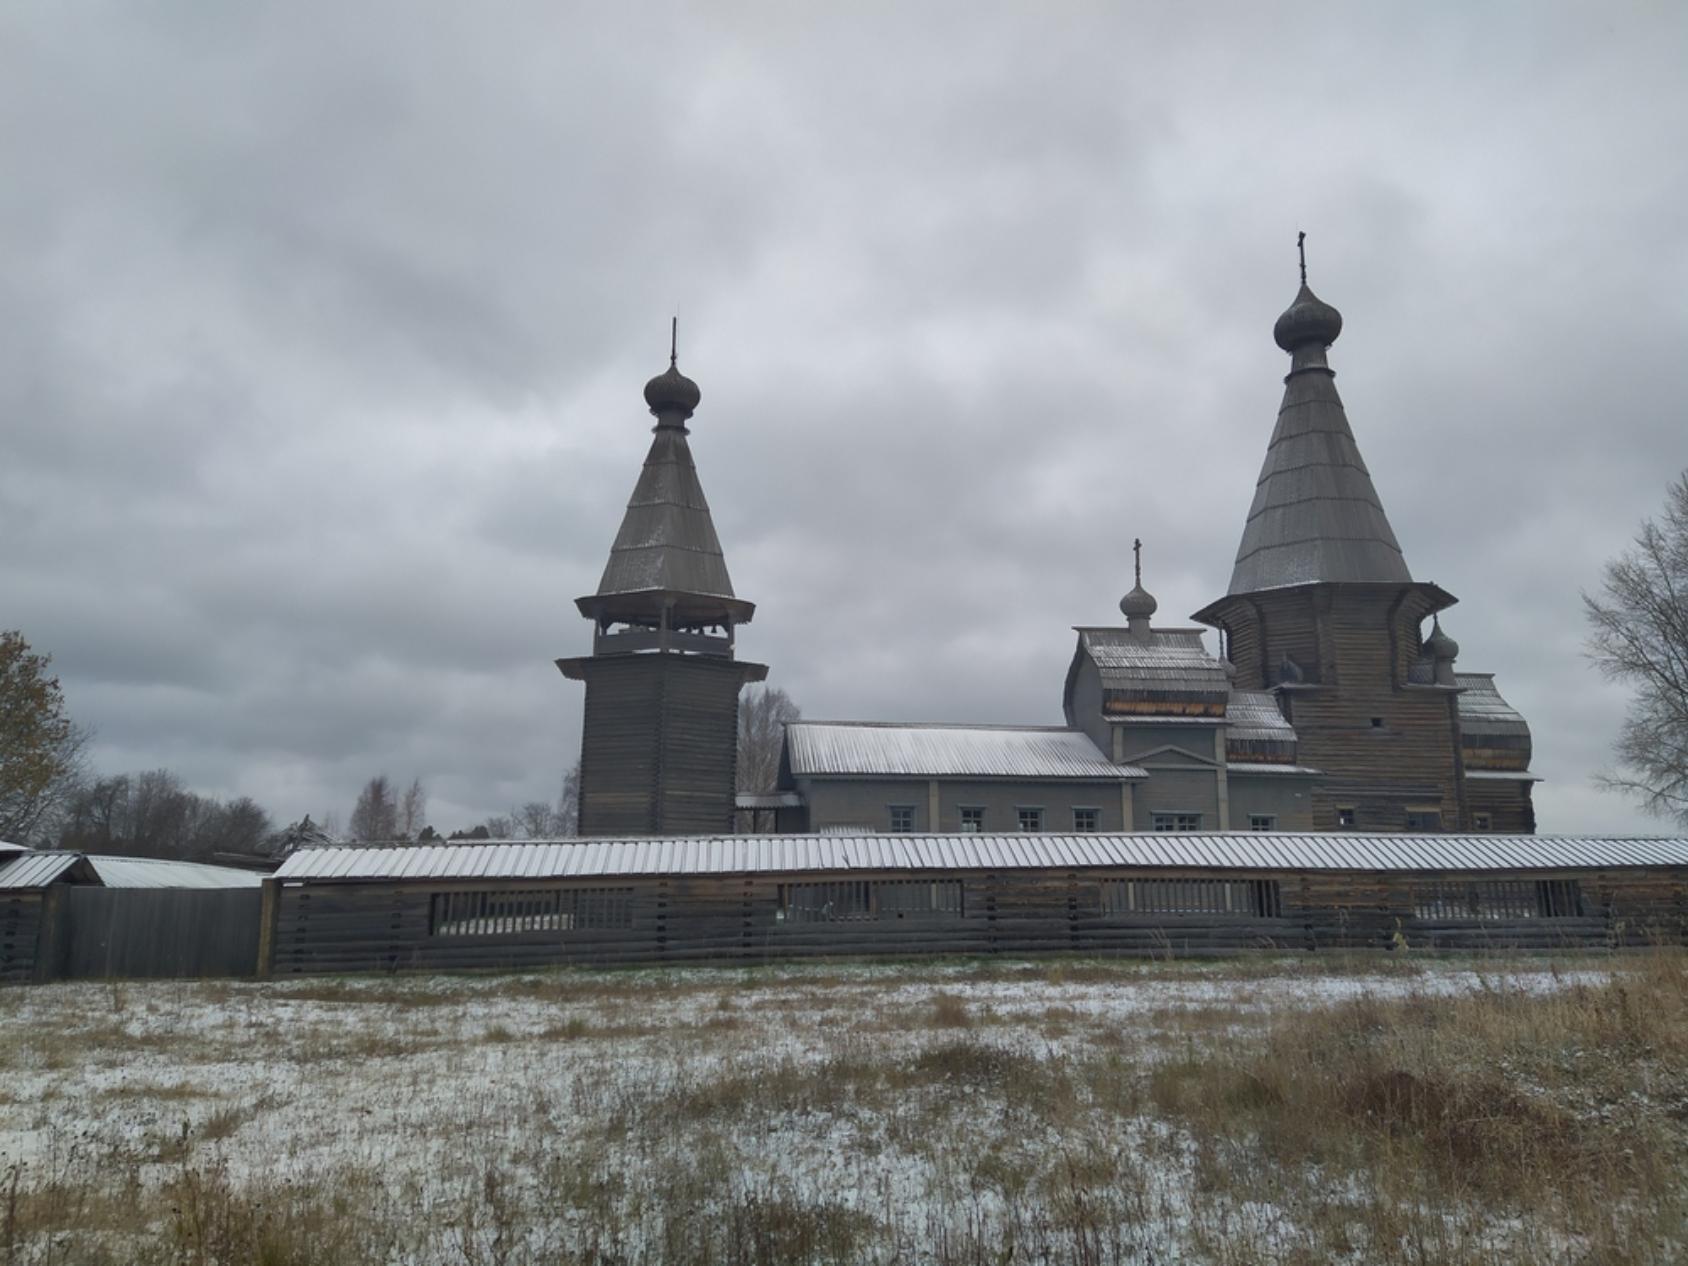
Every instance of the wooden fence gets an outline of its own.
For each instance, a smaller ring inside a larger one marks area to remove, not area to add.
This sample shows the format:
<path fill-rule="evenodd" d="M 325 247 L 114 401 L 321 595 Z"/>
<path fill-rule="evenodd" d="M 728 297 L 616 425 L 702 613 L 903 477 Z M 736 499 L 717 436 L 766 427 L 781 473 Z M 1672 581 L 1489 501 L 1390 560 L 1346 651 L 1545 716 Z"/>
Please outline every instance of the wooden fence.
<path fill-rule="evenodd" d="M 1192 957 L 1261 951 L 1547 949 L 1682 945 L 1688 930 L 1688 871 L 1635 871 L 1503 876 L 1416 876 L 1379 872 L 1234 875 L 1106 872 L 1036 872 L 824 875 L 657 876 L 603 881 L 267 883 L 264 970 L 273 974 L 692 962 L 738 963 L 814 956 L 1073 953 Z"/>
<path fill-rule="evenodd" d="M 23 978 L 50 980 L 253 976 L 257 972 L 262 893 L 259 889 L 129 889 L 59 884 L 45 890 L 32 969 Z"/>

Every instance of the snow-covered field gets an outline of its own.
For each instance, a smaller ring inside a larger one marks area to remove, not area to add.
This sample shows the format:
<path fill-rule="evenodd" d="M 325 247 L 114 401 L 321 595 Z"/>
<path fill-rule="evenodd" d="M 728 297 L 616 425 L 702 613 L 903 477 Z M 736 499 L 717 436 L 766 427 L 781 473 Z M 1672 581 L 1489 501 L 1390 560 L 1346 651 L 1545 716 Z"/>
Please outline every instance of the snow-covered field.
<path fill-rule="evenodd" d="M 1318 964 L 1253 962 L 1214 967 L 1070 963 L 917 965 L 51 986 L 0 992 L 0 1178 L 12 1191 L 0 1261 L 1027 1261 L 1320 1260 L 1331 1251 L 1326 1213 L 1297 1202 L 1374 1199 L 1347 1178 L 1296 1184 L 1219 1181 L 1215 1143 L 1157 1101 L 1158 1074 L 1248 1043 L 1272 1025 L 1360 1000 L 1417 1004 L 1491 995 L 1512 999 L 1602 988 L 1608 964 L 1360 967 L 1328 975 Z M 1449 1249 L 1508 1249 L 1517 1228 L 1449 1215 Z"/>

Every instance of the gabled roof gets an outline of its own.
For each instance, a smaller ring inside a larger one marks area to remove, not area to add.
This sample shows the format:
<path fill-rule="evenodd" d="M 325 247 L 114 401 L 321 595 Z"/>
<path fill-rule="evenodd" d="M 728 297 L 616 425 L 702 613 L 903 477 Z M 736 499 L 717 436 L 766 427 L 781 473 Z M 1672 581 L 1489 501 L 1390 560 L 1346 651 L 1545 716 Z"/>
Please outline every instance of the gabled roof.
<path fill-rule="evenodd" d="M 1225 695 L 1230 683 L 1223 664 L 1202 646 L 1202 629 L 1152 629 L 1144 636 L 1122 628 L 1080 627 L 1078 631 L 1082 651 L 1097 665 L 1105 691 L 1208 695 Z"/>
<path fill-rule="evenodd" d="M 786 725 L 786 759 L 794 777 L 965 777 L 1021 779 L 1123 780 L 1147 777 L 1146 772 L 1133 766 L 1114 766 L 1082 731 L 1060 727 L 1046 727 L 798 721 Z"/>
<path fill-rule="evenodd" d="M 1294 347 L 1291 371 L 1238 550 L 1228 592 L 1233 595 L 1308 583 L 1412 583 L 1409 570 L 1356 443 L 1319 338 Z M 1280 323 L 1309 301 L 1332 312 L 1304 289 Z"/>
<path fill-rule="evenodd" d="M 1493 674 L 1456 672 L 1455 684 L 1463 689 L 1457 697 L 1461 733 L 1475 736 L 1501 736 L 1529 737 L 1530 730 L 1525 720 L 1499 693 L 1493 682 Z"/>
<path fill-rule="evenodd" d="M 590 879 L 638 875 L 833 872 L 1117 868 L 1213 869 L 1247 871 L 1335 871 L 1464 872 L 1554 870 L 1596 867 L 1688 867 L 1688 838 L 1642 838 L 1245 832 L 1225 834 L 1141 833 L 1124 834 L 764 835 L 566 840 L 389 847 L 332 846 L 303 848 L 290 855 L 276 874 L 282 881 Z"/>

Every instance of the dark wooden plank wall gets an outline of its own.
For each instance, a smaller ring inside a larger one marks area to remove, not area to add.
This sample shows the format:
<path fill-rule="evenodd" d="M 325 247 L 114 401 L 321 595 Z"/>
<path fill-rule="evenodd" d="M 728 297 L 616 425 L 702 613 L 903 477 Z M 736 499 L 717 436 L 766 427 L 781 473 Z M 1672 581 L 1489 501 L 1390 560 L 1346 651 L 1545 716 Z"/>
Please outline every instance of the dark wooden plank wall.
<path fill-rule="evenodd" d="M 1217 879 L 1215 872 L 999 872 L 820 876 L 760 875 L 623 879 L 592 885 L 561 881 L 508 884 L 509 889 L 606 887 L 630 889 L 631 927 L 480 936 L 431 936 L 429 903 L 436 892 L 489 890 L 489 883 L 381 883 L 286 885 L 280 891 L 273 960 L 274 974 L 667 962 L 741 962 L 828 955 L 1021 954 L 1064 952 L 1180 957 L 1239 953 L 1255 950 L 1586 948 L 1683 943 L 1688 926 L 1688 870 L 1536 873 L 1513 879 L 1570 878 L 1582 884 L 1582 917 L 1427 921 L 1414 918 L 1414 878 L 1370 873 L 1277 874 L 1280 908 L 1276 916 L 1106 913 L 1100 893 L 1108 879 Z M 782 919 L 783 882 L 902 881 L 913 879 L 962 884 L 961 911 L 808 922 Z"/>
<path fill-rule="evenodd" d="M 261 898 L 260 889 L 116 889 L 93 886 L 59 885 L 53 892 L 56 908 L 52 961 L 39 965 L 38 977 L 53 979 L 174 978 L 249 976 L 257 973 Z"/>
<path fill-rule="evenodd" d="M 41 891 L 18 890 L 0 893 L 0 981 L 25 981 L 33 979 L 36 974 L 39 942 L 43 921 L 43 895 Z"/>
<path fill-rule="evenodd" d="M 724 658 L 667 654 L 606 656 L 586 662 L 581 782 L 581 833 L 587 835 L 702 834 L 732 831 L 735 807 L 738 696 L 745 677 L 745 666 Z"/>
<path fill-rule="evenodd" d="M 1536 826 L 1531 785 L 1528 781 L 1507 781 L 1466 778 L 1465 792 L 1468 815 L 1488 812 L 1490 819 L 1489 830 L 1496 832 L 1533 834 Z"/>

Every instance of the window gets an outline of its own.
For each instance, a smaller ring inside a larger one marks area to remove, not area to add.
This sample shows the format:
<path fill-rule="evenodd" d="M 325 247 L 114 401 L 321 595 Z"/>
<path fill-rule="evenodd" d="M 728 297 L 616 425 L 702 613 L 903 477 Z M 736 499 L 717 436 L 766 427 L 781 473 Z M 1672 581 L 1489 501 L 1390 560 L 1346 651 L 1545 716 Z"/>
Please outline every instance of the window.
<path fill-rule="evenodd" d="M 1421 882 L 1414 887 L 1414 916 L 1423 920 L 1503 920 L 1580 917 L 1582 908 L 1579 883 L 1574 880 L 1497 880 L 1463 881 L 1440 880 Z"/>
<path fill-rule="evenodd" d="M 1269 832 L 1276 830 L 1276 820 L 1275 815 L 1259 814 L 1250 814 L 1249 819 L 1249 830 L 1256 832 Z"/>
<path fill-rule="evenodd" d="M 1073 812 L 1073 829 L 1075 833 L 1093 833 L 1099 831 L 1099 809 L 1091 807 L 1074 807 Z"/>
<path fill-rule="evenodd" d="M 1436 832 L 1441 830 L 1441 815 L 1439 810 L 1431 809 L 1408 809 L 1406 813 L 1406 827 L 1407 831 L 1428 832 Z"/>
<path fill-rule="evenodd" d="M 1205 914 L 1244 917 L 1281 918 L 1281 901 L 1278 880 L 1143 879 L 1104 881 L 1102 885 L 1102 908 L 1104 913 L 1113 915 L 1162 914 Z"/>
<path fill-rule="evenodd" d="M 961 881 L 881 881 L 843 880 L 831 882 L 781 885 L 779 920 L 793 922 L 873 921 L 917 917 L 959 918 L 963 913 Z"/>
<path fill-rule="evenodd" d="M 437 936 L 499 936 L 598 929 L 627 929 L 632 927 L 632 888 L 507 890 L 435 893 L 430 903 L 430 934 Z"/>
<path fill-rule="evenodd" d="M 1157 812 L 1152 815 L 1152 828 L 1154 832 L 1164 833 L 1175 832 L 1199 832 L 1202 827 L 1202 815 L 1198 813 L 1170 812 Z"/>
<path fill-rule="evenodd" d="M 1473 813 L 1472 820 L 1474 830 L 1486 832 L 1492 830 L 1492 818 L 1490 813 L 1484 812 Z"/>
<path fill-rule="evenodd" d="M 1384 718 L 1380 716 L 1374 716 L 1370 718 L 1371 729 L 1380 730 L 1384 728 Z"/>
<path fill-rule="evenodd" d="M 1337 807 L 1337 826 L 1342 827 L 1357 827 L 1357 811 L 1352 807 Z"/>
<path fill-rule="evenodd" d="M 909 833 L 914 831 L 914 806 L 908 805 L 889 805 L 890 833 Z"/>
<path fill-rule="evenodd" d="M 960 812 L 960 829 L 962 833 L 982 833 L 984 829 L 984 821 L 985 811 L 983 807 L 961 807 Z"/>
<path fill-rule="evenodd" d="M 1020 806 L 1016 808 L 1017 822 L 1017 829 L 1021 832 L 1041 832 L 1043 828 L 1043 809 L 1039 807 Z"/>

